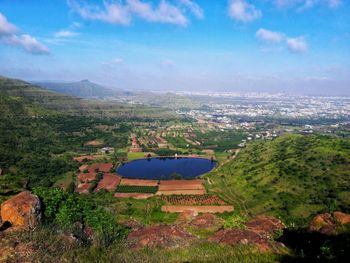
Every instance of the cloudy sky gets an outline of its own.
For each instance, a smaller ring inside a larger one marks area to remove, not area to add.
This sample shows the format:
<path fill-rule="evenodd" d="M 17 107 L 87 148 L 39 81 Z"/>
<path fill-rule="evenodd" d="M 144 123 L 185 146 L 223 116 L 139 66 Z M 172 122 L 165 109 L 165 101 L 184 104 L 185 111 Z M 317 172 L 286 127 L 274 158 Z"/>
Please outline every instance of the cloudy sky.
<path fill-rule="evenodd" d="M 241 91 L 264 91 L 315 94 L 350 95 L 350 1 L 344 0 L 152 0 L 0 0 L 0 75 L 30 80 L 62 80 L 66 81 L 86 79 L 117 88 L 123 89 Z"/>

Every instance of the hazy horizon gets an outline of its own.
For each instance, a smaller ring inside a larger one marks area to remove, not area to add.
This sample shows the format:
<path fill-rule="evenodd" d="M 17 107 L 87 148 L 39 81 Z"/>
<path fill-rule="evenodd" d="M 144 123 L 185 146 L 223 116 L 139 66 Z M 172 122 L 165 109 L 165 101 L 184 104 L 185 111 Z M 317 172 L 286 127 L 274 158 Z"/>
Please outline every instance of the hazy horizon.
<path fill-rule="evenodd" d="M 350 95 L 350 2 L 342 0 L 276 0 L 272 1 L 260 0 L 224 0 L 218 1 L 192 0 L 130 0 L 114 1 L 44 0 L 36 1 L 2 0 L 0 7 L 0 75 L 32 81 L 77 81 L 85 79 L 113 88 L 127 90 L 192 91 L 251 92 L 286 93 L 306 95 Z"/>

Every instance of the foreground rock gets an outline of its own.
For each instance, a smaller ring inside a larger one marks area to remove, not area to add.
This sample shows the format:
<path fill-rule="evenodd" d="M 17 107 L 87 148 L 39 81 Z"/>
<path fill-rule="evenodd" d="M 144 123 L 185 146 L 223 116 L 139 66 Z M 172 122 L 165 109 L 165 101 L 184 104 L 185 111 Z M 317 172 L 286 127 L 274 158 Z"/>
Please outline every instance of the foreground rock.
<path fill-rule="evenodd" d="M 39 198 L 35 195 L 32 194 L 28 191 L 24 191 L 15 196 L 8 200 L 2 203 L 1 208 L 1 217 L 3 222 L 7 222 L 14 226 L 18 226 L 26 228 L 33 228 L 40 222 L 41 218 L 41 204 Z"/>
<path fill-rule="evenodd" d="M 174 225 L 160 225 L 158 226 L 151 226 L 142 228 L 134 231 L 130 233 L 128 237 L 128 241 L 131 247 L 138 249 L 145 247 L 162 247 L 164 248 L 177 247 L 185 245 L 192 240 L 196 238 L 184 230 L 180 226 Z"/>
<path fill-rule="evenodd" d="M 241 244 L 254 246 L 259 249 L 260 252 L 265 252 L 273 250 L 276 251 L 285 247 L 282 243 L 276 242 L 271 239 L 269 239 L 266 235 L 262 235 L 256 232 L 251 230 L 237 229 L 229 229 L 227 230 L 221 230 L 217 232 L 214 236 L 208 238 L 209 241 L 213 241 L 221 244 L 230 245 L 236 245 Z"/>
<path fill-rule="evenodd" d="M 245 225 L 248 229 L 258 233 L 259 234 L 263 234 L 267 236 L 268 238 L 272 238 L 275 233 L 284 229 L 285 229 L 285 225 L 278 219 L 274 217 L 261 215 L 254 218 L 247 222 Z"/>
<path fill-rule="evenodd" d="M 350 215 L 340 212 L 334 212 L 333 214 L 327 213 L 316 215 L 312 220 L 309 226 L 309 231 L 313 232 L 317 232 L 328 235 L 333 235 L 338 233 L 339 228 L 343 225 L 345 225 L 350 224 Z"/>

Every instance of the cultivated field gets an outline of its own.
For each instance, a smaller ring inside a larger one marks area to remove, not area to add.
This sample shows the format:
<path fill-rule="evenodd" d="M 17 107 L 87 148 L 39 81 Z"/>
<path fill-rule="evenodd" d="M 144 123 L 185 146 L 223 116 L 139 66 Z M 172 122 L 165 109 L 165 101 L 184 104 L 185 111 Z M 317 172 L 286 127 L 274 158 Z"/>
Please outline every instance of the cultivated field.
<path fill-rule="evenodd" d="M 102 189 L 104 189 L 108 191 L 114 191 L 117 187 L 119 184 L 121 180 L 121 177 L 114 174 L 104 174 L 102 180 L 100 180 L 95 190 L 96 192 Z"/>
<path fill-rule="evenodd" d="M 204 195 L 182 195 L 164 196 L 163 195 L 161 199 L 167 204 L 176 205 L 225 205 L 225 202 L 218 197 L 213 195 L 206 194 Z"/>
<path fill-rule="evenodd" d="M 120 185 L 126 185 L 143 186 L 158 186 L 158 180 L 148 180 L 134 179 L 130 179 L 122 178 Z"/>
<path fill-rule="evenodd" d="M 218 213 L 231 212 L 234 210 L 233 206 L 187 206 L 174 206 L 164 205 L 166 206 L 162 206 L 161 209 L 163 212 L 180 213 L 184 212 L 185 211 L 193 211 L 199 213 Z"/>

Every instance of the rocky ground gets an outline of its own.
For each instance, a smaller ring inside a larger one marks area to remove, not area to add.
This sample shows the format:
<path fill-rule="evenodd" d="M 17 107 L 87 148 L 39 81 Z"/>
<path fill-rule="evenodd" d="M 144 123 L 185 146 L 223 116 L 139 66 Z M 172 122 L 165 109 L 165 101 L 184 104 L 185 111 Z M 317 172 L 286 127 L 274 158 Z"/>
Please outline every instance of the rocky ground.
<path fill-rule="evenodd" d="M 266 252 L 281 253 L 288 253 L 288 248 L 282 243 L 275 240 L 276 235 L 280 234 L 285 229 L 285 225 L 278 219 L 274 217 L 263 215 L 254 217 L 244 223 L 240 227 L 230 228 L 224 228 L 224 220 L 213 214 L 201 214 L 191 211 L 185 211 L 180 216 L 177 222 L 171 225 L 155 225 L 145 226 L 134 220 L 130 220 L 122 223 L 130 227 L 131 231 L 127 238 L 127 242 L 130 248 L 137 250 L 147 247 L 154 248 L 174 248 L 187 246 L 196 241 L 204 241 L 234 246 L 237 245 L 249 245 L 255 248 L 262 253 Z M 20 231 L 31 231 L 41 224 L 42 209 L 39 198 L 29 192 L 23 192 L 1 204 L 0 239 L 0 262 L 11 262 L 11 258 L 26 258 L 37 249 L 30 239 L 24 242 L 19 241 L 17 234 Z M 315 216 L 311 222 L 308 229 L 310 233 L 315 232 L 327 235 L 336 235 L 344 225 L 350 224 L 350 215 L 340 212 L 322 214 Z M 61 244 L 63 247 L 79 245 L 79 238 L 69 233 L 59 233 L 55 246 Z M 82 231 L 88 231 L 90 227 L 81 225 L 77 222 Z M 87 236 L 93 236 L 93 233 L 87 233 Z"/>

